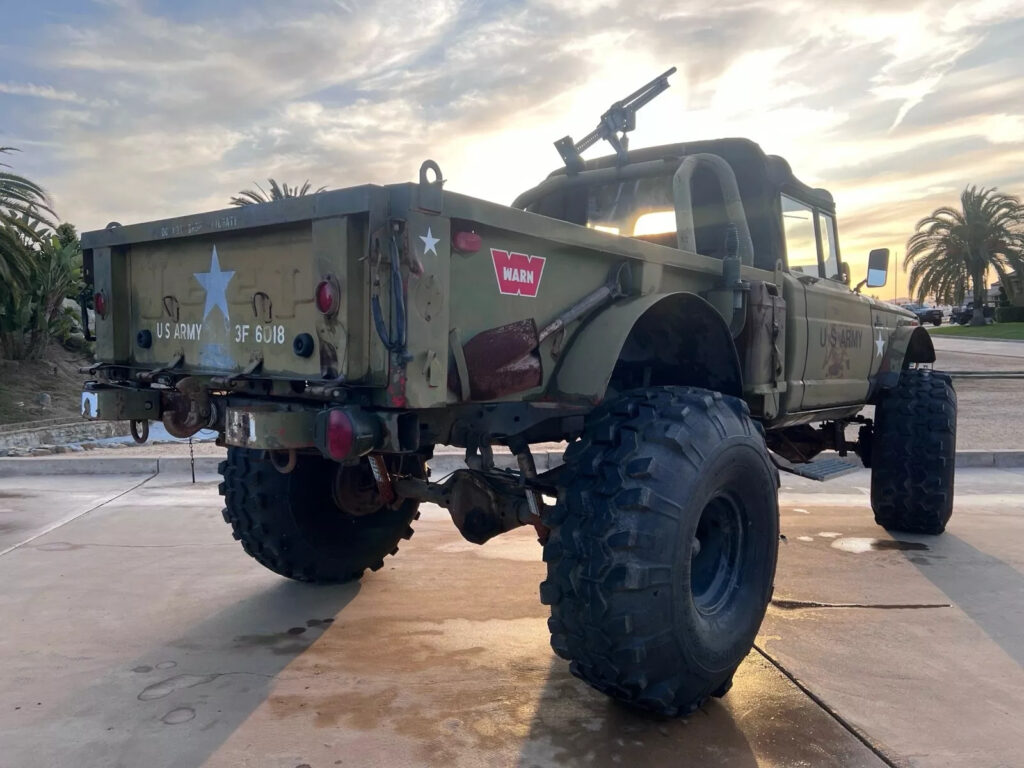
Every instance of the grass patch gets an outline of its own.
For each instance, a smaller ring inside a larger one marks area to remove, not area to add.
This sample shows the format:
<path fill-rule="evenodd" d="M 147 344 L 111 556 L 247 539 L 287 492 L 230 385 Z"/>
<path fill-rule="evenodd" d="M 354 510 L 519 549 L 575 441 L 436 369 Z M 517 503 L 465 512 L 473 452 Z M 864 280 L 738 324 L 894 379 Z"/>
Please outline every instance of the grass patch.
<path fill-rule="evenodd" d="M 1017 322 L 1013 323 L 1001 323 L 990 325 L 973 327 L 969 326 L 944 326 L 927 329 L 934 335 L 939 335 L 955 337 L 1024 340 L 1024 322 Z"/>

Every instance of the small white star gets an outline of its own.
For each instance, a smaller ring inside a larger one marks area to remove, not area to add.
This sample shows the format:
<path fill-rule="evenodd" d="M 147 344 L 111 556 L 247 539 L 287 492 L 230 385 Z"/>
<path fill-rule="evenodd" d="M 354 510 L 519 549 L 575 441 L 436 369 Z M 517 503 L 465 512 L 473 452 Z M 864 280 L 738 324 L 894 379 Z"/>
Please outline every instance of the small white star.
<path fill-rule="evenodd" d="M 431 228 L 428 227 L 427 235 L 418 237 L 423 241 L 424 247 L 424 255 L 431 253 L 437 256 L 436 248 L 436 244 L 441 240 L 432 236 Z"/>
<path fill-rule="evenodd" d="M 876 349 L 876 356 L 880 358 L 883 354 L 885 341 L 883 340 L 881 330 L 878 330 L 878 337 L 875 341 Z"/>
<path fill-rule="evenodd" d="M 212 309 L 217 307 L 221 309 L 225 322 L 229 322 L 229 311 L 226 299 L 226 287 L 236 272 L 232 271 L 221 271 L 216 246 L 213 246 L 210 271 L 205 273 L 194 273 L 195 278 L 206 292 L 203 321 L 205 322 Z"/>

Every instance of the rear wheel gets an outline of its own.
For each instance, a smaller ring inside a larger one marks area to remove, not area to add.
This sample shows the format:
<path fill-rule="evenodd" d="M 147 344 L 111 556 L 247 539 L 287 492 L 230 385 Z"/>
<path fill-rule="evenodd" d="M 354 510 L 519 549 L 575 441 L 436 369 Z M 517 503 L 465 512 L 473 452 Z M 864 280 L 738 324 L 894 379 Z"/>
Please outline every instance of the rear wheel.
<path fill-rule="evenodd" d="M 957 403 L 949 375 L 926 369 L 904 371 L 896 388 L 885 393 L 876 408 L 871 453 L 871 500 L 876 522 L 889 530 L 931 534 L 942 533 L 952 513 L 953 504 Z"/>
<path fill-rule="evenodd" d="M 397 552 L 399 540 L 412 537 L 411 522 L 418 517 L 417 502 L 410 500 L 398 501 L 395 506 L 384 505 L 378 495 L 375 482 L 365 459 L 358 465 L 344 467 L 315 455 L 301 455 L 293 471 L 285 475 L 277 471 L 263 452 L 229 447 L 227 460 L 219 466 L 224 479 L 219 488 L 225 499 L 224 518 L 231 526 L 235 537 L 250 556 L 272 571 L 295 580 L 319 583 L 338 583 L 358 579 L 366 569 L 379 570 L 386 556 Z M 391 470 L 425 477 L 424 463 L 419 457 L 390 457 Z"/>
<path fill-rule="evenodd" d="M 543 550 L 549 576 L 541 586 L 542 601 L 551 606 L 550 627 L 554 652 L 571 662 L 570 671 L 594 687 L 628 704 L 671 716 L 689 713 L 711 696 L 727 693 L 734 671 L 750 650 L 772 592 L 778 541 L 777 475 L 762 438 L 742 401 L 695 388 L 665 387 L 626 394 L 596 409 L 581 440 L 569 446 L 565 458 L 568 481 L 550 521 L 553 530 Z"/>

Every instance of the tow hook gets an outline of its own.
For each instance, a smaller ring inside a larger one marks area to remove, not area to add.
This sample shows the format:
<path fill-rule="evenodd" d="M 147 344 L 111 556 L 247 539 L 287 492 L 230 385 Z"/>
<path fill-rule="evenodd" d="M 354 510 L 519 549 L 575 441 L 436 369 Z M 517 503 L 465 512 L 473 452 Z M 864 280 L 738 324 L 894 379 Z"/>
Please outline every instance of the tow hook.
<path fill-rule="evenodd" d="M 271 464 L 278 473 L 285 474 L 292 473 L 297 465 L 297 452 L 295 448 L 282 450 L 272 450 L 268 452 Z"/>

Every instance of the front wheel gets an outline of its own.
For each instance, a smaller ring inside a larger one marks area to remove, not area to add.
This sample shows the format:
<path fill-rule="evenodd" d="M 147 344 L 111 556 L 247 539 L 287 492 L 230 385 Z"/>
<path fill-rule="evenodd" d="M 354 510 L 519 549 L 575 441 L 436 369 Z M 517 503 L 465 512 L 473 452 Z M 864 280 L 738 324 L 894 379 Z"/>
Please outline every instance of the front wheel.
<path fill-rule="evenodd" d="M 871 502 L 876 522 L 888 530 L 930 534 L 941 534 L 952 514 L 953 504 L 957 410 L 957 400 L 949 375 L 926 369 L 903 370 L 896 388 L 885 392 L 876 407 L 872 449 Z"/>
<path fill-rule="evenodd" d="M 735 670 L 750 650 L 772 593 L 778 542 L 777 472 L 771 465 L 763 438 L 740 400 L 697 388 L 665 387 L 628 393 L 595 409 L 581 439 L 569 446 L 565 458 L 567 479 L 550 522 L 552 531 L 544 549 L 548 578 L 541 586 L 542 601 L 551 606 L 550 627 L 554 652 L 571 662 L 570 671 L 599 690 L 633 706 L 671 716 L 689 713 L 711 696 L 726 693 Z"/>
<path fill-rule="evenodd" d="M 383 565 L 383 558 L 397 552 L 399 542 L 412 536 L 411 522 L 418 517 L 417 502 L 405 499 L 391 506 L 383 505 L 366 459 L 356 466 L 343 466 L 316 455 L 300 455 L 294 470 L 287 474 L 280 473 L 262 451 L 229 447 L 227 459 L 219 465 L 224 479 L 219 488 L 225 499 L 224 518 L 248 554 L 271 571 L 295 580 L 318 583 L 339 583 L 358 579 L 366 569 L 377 570 Z M 390 469 L 425 478 L 425 468 L 421 457 L 388 457 Z"/>

